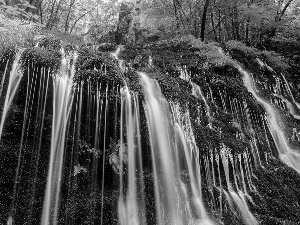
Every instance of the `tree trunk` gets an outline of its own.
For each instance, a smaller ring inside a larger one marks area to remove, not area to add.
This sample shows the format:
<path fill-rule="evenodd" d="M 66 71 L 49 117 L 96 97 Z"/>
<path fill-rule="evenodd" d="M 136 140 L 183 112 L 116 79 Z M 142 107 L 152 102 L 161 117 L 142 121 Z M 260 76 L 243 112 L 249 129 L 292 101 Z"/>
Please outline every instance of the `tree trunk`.
<path fill-rule="evenodd" d="M 72 27 L 71 28 L 69 33 L 73 33 L 72 32 L 78 22 L 79 21 L 86 15 L 94 10 L 95 10 L 96 6 L 95 8 L 90 9 L 92 10 L 87 11 L 75 20 L 75 21 Z M 88 34 L 87 32 L 85 35 Z"/>
<path fill-rule="evenodd" d="M 179 16 L 177 11 L 178 11 L 176 2 L 178 1 L 174 0 L 173 0 L 173 4 L 174 12 L 176 20 L 176 26 L 178 30 L 179 28 L 179 23 L 180 21 Z"/>
<path fill-rule="evenodd" d="M 235 24 L 233 16 L 231 16 L 231 26 L 232 36 L 235 41 L 236 37 L 236 33 L 234 32 L 236 32 L 235 28 Z"/>
<path fill-rule="evenodd" d="M 71 10 L 73 6 L 74 5 L 76 0 L 72 0 L 69 7 L 66 20 L 64 30 L 65 28 L 66 33 L 68 31 L 70 18 Z"/>
<path fill-rule="evenodd" d="M 44 20 L 43 22 L 43 13 L 42 6 L 43 0 L 41 0 L 39 3 L 38 9 L 39 8 L 40 19 L 40 23 L 43 24 Z"/>
<path fill-rule="evenodd" d="M 125 44 L 126 42 L 126 35 L 128 34 L 130 26 L 132 19 L 131 13 L 133 9 L 133 6 L 127 3 L 122 2 L 120 8 L 118 25 L 117 26 L 117 30 L 115 34 L 115 40 L 116 44 Z"/>
<path fill-rule="evenodd" d="M 240 40 L 240 34 L 239 30 L 240 30 L 239 28 L 238 15 L 237 3 L 235 0 L 234 7 L 234 27 L 237 41 L 238 40 Z"/>
<path fill-rule="evenodd" d="M 59 19 L 58 13 L 60 10 L 61 5 L 62 1 L 63 0 L 59 0 L 59 1 L 56 8 L 52 21 L 50 29 L 57 23 L 58 17 Z"/>
<path fill-rule="evenodd" d="M 219 8 L 218 13 L 218 18 L 219 30 L 218 28 L 219 32 L 219 36 L 218 34 L 219 38 L 220 43 L 221 42 L 222 32 L 222 26 L 221 28 L 222 23 L 221 16 L 221 12 Z"/>
<path fill-rule="evenodd" d="M 249 28 L 250 22 L 250 18 L 248 17 L 245 23 L 245 40 L 246 44 L 250 45 L 251 43 L 250 44 L 251 40 L 250 42 L 249 31 L 250 33 Z M 250 3 L 247 4 L 248 8 L 252 3 L 253 5 L 253 1 L 255 0 L 251 0 Z"/>
<path fill-rule="evenodd" d="M 51 11 L 48 21 L 46 25 L 46 27 L 51 29 L 53 19 L 53 15 L 56 2 L 56 0 L 53 0 L 52 7 L 51 6 Z"/>
<path fill-rule="evenodd" d="M 248 18 L 245 24 L 245 41 L 247 45 L 250 45 L 249 36 L 249 21 Z"/>
<path fill-rule="evenodd" d="M 233 39 L 232 33 L 230 29 L 231 28 L 229 23 L 230 23 L 229 19 L 231 18 L 225 18 L 224 23 L 224 39 L 226 40 L 230 40 Z M 227 35 L 227 39 L 226 38 Z"/>
<path fill-rule="evenodd" d="M 218 37 L 216 33 L 216 29 L 213 16 L 213 12 L 211 12 L 211 17 L 212 27 L 214 35 L 215 41 L 218 42 Z"/>
<path fill-rule="evenodd" d="M 210 0 L 205 0 L 205 2 L 202 14 L 201 25 L 201 30 L 200 37 L 201 41 L 204 41 L 205 35 L 206 22 L 208 9 L 209 7 Z"/>
<path fill-rule="evenodd" d="M 277 16 L 275 18 L 275 22 L 277 22 L 281 21 L 281 20 L 285 13 L 287 9 L 293 1 L 294 0 L 290 0 L 287 2 L 286 3 L 281 11 L 277 12 Z M 276 33 L 277 27 L 275 26 L 273 26 L 269 32 L 268 36 L 267 37 L 267 41 L 268 41 L 273 37 L 277 34 Z"/>

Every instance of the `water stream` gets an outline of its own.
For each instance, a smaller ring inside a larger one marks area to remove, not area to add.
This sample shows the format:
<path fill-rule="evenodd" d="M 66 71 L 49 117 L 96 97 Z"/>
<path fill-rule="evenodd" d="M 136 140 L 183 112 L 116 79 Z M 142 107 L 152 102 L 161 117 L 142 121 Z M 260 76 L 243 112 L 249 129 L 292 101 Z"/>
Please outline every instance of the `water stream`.
<path fill-rule="evenodd" d="M 29 63 L 21 138 L 13 190 L 11 207 L 6 224 L 13 225 L 17 219 L 17 209 L 20 205 L 21 179 L 24 172 L 26 154 L 32 150 L 30 160 L 32 169 L 28 173 L 33 182 L 28 184 L 27 223 L 32 225 L 37 198 L 40 165 L 43 159 L 41 155 L 47 110 L 48 95 L 51 94 L 53 112 L 50 116 L 51 125 L 51 142 L 47 153 L 49 157 L 47 172 L 46 183 L 42 190 L 44 195 L 41 215 L 36 216 L 42 225 L 59 225 L 61 217 L 65 224 L 75 224 L 77 218 L 69 211 L 69 207 L 77 196 L 76 189 L 80 185 L 78 176 L 87 173 L 88 200 L 90 217 L 89 224 L 106 224 L 107 208 L 112 207 L 107 202 L 106 189 L 110 184 L 108 176 L 114 171 L 117 183 L 114 191 L 116 200 L 114 208 L 116 212 L 115 221 L 121 225 L 142 225 L 149 224 L 149 219 L 153 219 L 157 225 L 211 225 L 218 224 L 207 215 L 214 212 L 221 220 L 223 211 L 230 209 L 233 214 L 240 216 L 246 225 L 255 225 L 260 224 L 250 210 L 253 200 L 251 196 L 254 192 L 258 194 L 253 181 L 253 164 L 259 169 L 263 168 L 263 159 L 259 151 L 259 139 L 254 131 L 263 122 L 262 128 L 267 140 L 267 129 L 269 129 L 282 161 L 300 173 L 300 151 L 290 147 L 285 136 L 279 111 L 275 105 L 283 106 L 282 100 L 295 118 L 300 120 L 300 106 L 296 101 L 283 74 L 283 82 L 277 81 L 275 89 L 277 99 L 273 99 L 274 104 L 262 97 L 251 74 L 246 71 L 236 62 L 235 66 L 243 76 L 244 85 L 253 96 L 266 110 L 267 118 L 261 117 L 258 113 L 249 111 L 246 101 L 229 95 L 226 90 L 215 90 L 209 86 L 207 98 L 200 87 L 191 81 L 192 76 L 186 67 L 179 67 L 180 77 L 191 84 L 193 96 L 203 103 L 209 132 L 219 132 L 212 126 L 219 104 L 224 112 L 232 114 L 234 124 L 238 130 L 234 137 L 245 140 L 242 128 L 243 118 L 251 136 L 250 148 L 236 154 L 223 142 L 213 149 L 203 150 L 198 148 L 193 128 L 193 120 L 190 116 L 189 105 L 176 102 L 168 102 L 162 93 L 160 86 L 156 80 L 150 78 L 146 73 L 138 72 L 143 96 L 129 89 L 124 75 L 122 87 L 115 87 L 107 81 L 103 81 L 101 75 L 96 82 L 91 77 L 74 82 L 77 53 L 66 54 L 62 48 L 61 68 L 56 72 Z M 0 141 L 7 115 L 23 75 L 20 60 L 24 50 L 20 49 L 16 54 L 9 77 L 0 126 Z M 146 199 L 146 175 L 151 177 L 152 187 L 154 199 Z M 118 61 L 120 69 L 124 74 L 123 61 L 118 58 L 123 46 L 119 46 L 115 52 L 110 54 Z M 202 194 L 203 184 L 207 185 L 209 203 L 205 204 Z M 4 88 L 8 65 L 8 61 L 1 82 L 0 97 Z M 149 168 L 143 164 L 146 158 L 147 146 L 151 151 L 149 157 L 151 161 Z M 151 206 L 155 210 L 154 219 L 149 217 L 148 201 L 152 201 Z M 149 56 L 149 67 L 155 67 L 152 60 Z M 220 103 L 213 95 L 220 93 Z M 199 129 L 208 129 L 198 122 Z M 107 161 L 113 167 L 110 171 L 107 166 Z M 68 209 L 62 216 L 60 209 Z M 260 66 L 266 66 L 263 62 L 259 60 Z M 289 96 L 284 98 L 284 89 Z M 115 145 L 112 149 L 112 136 Z M 265 154 L 267 162 L 270 155 Z M 31 130 L 33 138 L 29 140 Z M 211 210 L 205 210 L 208 204 Z M 209 99 L 213 104 L 210 109 Z M 111 97 L 112 91 L 116 96 Z M 268 142 L 269 150 L 272 145 Z"/>
<path fill-rule="evenodd" d="M 277 148 L 279 155 L 280 159 L 287 165 L 295 169 L 300 174 L 300 153 L 298 149 L 293 149 L 289 146 L 287 141 L 284 135 L 284 133 L 280 125 L 281 119 L 275 107 L 262 97 L 259 95 L 259 91 L 256 88 L 251 74 L 246 71 L 238 64 L 234 66 L 236 66 L 239 71 L 243 76 L 244 83 L 249 92 L 250 92 L 259 103 L 263 105 L 268 115 L 270 123 L 270 131 Z"/>
<path fill-rule="evenodd" d="M 9 77 L 9 81 L 5 100 L 1 117 L 0 130 L 0 141 L 2 135 L 4 123 L 9 109 L 12 102 L 14 98 L 16 92 L 18 88 L 23 75 L 23 72 L 21 68 L 21 62 L 20 62 L 22 54 L 23 53 L 25 49 L 19 49 L 16 54 L 15 57 Z M 1 94 L 3 87 L 4 79 L 3 77 L 1 84 Z"/>
<path fill-rule="evenodd" d="M 201 192 L 201 179 L 199 163 L 199 153 L 195 144 L 192 132 L 190 127 L 188 127 L 189 121 L 180 116 L 179 111 L 173 106 L 173 114 L 175 118 L 175 126 L 170 117 L 169 105 L 162 95 L 157 81 L 151 79 L 144 73 L 139 73 L 145 96 L 145 109 L 149 131 L 152 156 L 154 179 L 157 223 L 160 225 L 167 224 L 177 225 L 192 224 L 199 224 L 210 225 L 214 223 L 208 217 L 202 201 Z M 184 169 L 188 172 L 189 182 L 185 182 L 180 172 Z M 189 129 L 189 133 L 185 132 Z"/>
<path fill-rule="evenodd" d="M 74 53 L 72 69 L 69 72 L 68 66 L 69 66 L 64 54 L 63 52 L 62 57 L 61 71 L 53 77 L 53 85 L 54 89 L 53 94 L 53 109 L 52 132 L 51 143 L 50 158 L 48 174 L 45 195 L 44 201 L 43 212 L 41 222 L 42 225 L 46 225 L 51 224 L 56 225 L 58 222 L 58 212 L 60 193 L 62 172 L 64 151 L 65 149 L 65 139 L 68 117 L 69 117 L 73 99 L 72 91 L 71 89 L 73 85 L 74 68 L 77 55 L 78 54 Z"/>

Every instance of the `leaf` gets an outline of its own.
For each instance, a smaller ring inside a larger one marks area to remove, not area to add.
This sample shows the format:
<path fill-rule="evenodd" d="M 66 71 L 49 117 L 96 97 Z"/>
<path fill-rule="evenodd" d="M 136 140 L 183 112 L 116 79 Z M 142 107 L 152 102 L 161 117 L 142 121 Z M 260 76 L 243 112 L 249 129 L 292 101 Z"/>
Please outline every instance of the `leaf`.
<path fill-rule="evenodd" d="M 36 9 L 36 7 L 32 5 L 27 1 L 22 0 L 20 3 L 20 6 L 22 6 L 26 8 Z"/>
<path fill-rule="evenodd" d="M 74 166 L 74 172 L 73 176 L 75 176 L 81 172 L 81 171 L 85 173 L 87 172 L 87 169 L 81 166 L 80 165 L 79 163 L 77 167 L 77 165 Z"/>
<path fill-rule="evenodd" d="M 36 9 L 36 7 L 32 5 L 28 4 L 24 4 L 22 5 L 28 8 L 35 9 Z"/>

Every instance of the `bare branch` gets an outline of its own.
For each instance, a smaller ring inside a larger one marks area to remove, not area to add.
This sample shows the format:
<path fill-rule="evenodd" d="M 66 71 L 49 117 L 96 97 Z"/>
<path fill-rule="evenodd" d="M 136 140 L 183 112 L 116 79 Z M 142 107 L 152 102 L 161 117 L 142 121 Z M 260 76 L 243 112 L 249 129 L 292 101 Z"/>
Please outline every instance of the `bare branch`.
<path fill-rule="evenodd" d="M 96 7 L 92 8 L 91 10 L 87 11 L 78 18 L 76 19 L 73 25 L 70 30 L 70 32 L 71 34 L 76 25 L 78 21 L 79 21 L 86 15 L 96 9 Z"/>

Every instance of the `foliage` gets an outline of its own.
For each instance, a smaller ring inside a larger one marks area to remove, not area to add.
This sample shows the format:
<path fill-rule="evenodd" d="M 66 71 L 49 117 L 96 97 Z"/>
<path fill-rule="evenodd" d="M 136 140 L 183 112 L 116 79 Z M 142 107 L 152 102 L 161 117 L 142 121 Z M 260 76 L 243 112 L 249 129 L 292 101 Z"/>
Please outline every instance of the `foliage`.
<path fill-rule="evenodd" d="M 61 0 L 57 1 L 43 1 L 42 5 L 43 11 L 42 10 L 43 18 L 40 18 L 43 24 L 45 24 L 48 29 L 57 29 L 61 31 L 68 32 L 73 34 L 80 35 L 84 38 L 86 43 L 95 41 L 102 38 L 106 34 L 111 30 L 115 29 L 115 25 L 118 17 L 119 3 L 115 0 L 104 1 L 94 0 L 77 1 L 73 0 Z"/>
<path fill-rule="evenodd" d="M 247 61 L 247 59 L 253 60 L 254 59 L 259 58 L 264 60 L 265 61 L 272 67 L 279 70 L 284 71 L 290 68 L 287 59 L 283 58 L 280 54 L 273 51 L 266 51 L 268 50 L 260 51 L 259 49 L 252 47 L 247 46 L 243 43 L 236 41 L 231 40 L 233 41 L 227 41 L 226 46 L 229 50 L 238 54 L 241 53 L 244 58 L 240 60 L 244 60 Z"/>
<path fill-rule="evenodd" d="M 175 35 L 179 30 L 176 29 L 176 23 L 172 7 L 172 1 L 163 1 L 159 0 L 157 1 L 141 1 L 138 13 L 134 14 L 134 23 L 135 29 L 143 31 L 143 36 L 151 36 L 156 35 L 162 38 L 169 38 Z M 142 38 L 137 35 L 136 39 Z"/>
<path fill-rule="evenodd" d="M 262 56 L 266 58 L 267 62 L 269 63 L 271 67 L 284 71 L 290 68 L 290 66 L 288 64 L 286 59 L 279 54 L 273 51 L 263 51 L 262 54 Z"/>
<path fill-rule="evenodd" d="M 43 26 L 50 30 L 56 30 L 62 32 L 75 34 L 81 36 L 86 44 L 89 43 L 117 42 L 118 36 L 121 32 L 126 43 L 142 43 L 154 40 L 172 38 L 178 35 L 191 35 L 197 38 L 201 36 L 201 40 L 213 40 L 219 42 L 224 42 L 230 40 L 235 40 L 242 41 L 254 46 L 275 36 L 276 32 L 289 37 L 295 37 L 300 35 L 297 31 L 300 26 L 298 15 L 299 7 L 299 0 L 285 1 L 254 0 L 250 2 L 246 0 L 237 1 L 233 0 L 197 0 L 193 1 L 187 0 L 158 0 L 152 1 L 146 0 L 140 1 L 94 0 L 77 1 L 75 0 L 35 1 L 15 0 L 10 4 L 5 3 L 9 1 L 0 1 L 0 13 L 4 14 L 10 17 L 15 17 L 38 22 Z"/>
<path fill-rule="evenodd" d="M 33 40 L 35 35 L 39 30 L 40 29 L 36 24 L 18 19 L 10 19 L 5 16 L 1 14 L 0 15 L 0 55 L 4 53 L 5 50 L 11 47 L 23 47 L 32 46 L 33 44 Z"/>
<path fill-rule="evenodd" d="M 28 67 L 28 63 L 30 66 L 30 63 L 34 62 L 36 65 L 45 66 L 51 68 L 52 71 L 56 71 L 60 68 L 61 56 L 60 52 L 58 51 L 50 51 L 47 49 L 43 48 L 39 48 L 33 47 L 34 48 L 29 48 L 25 50 L 22 56 L 23 62 L 23 67 L 26 68 Z"/>
<path fill-rule="evenodd" d="M 81 166 L 80 165 L 80 164 L 74 166 L 74 171 L 73 176 L 75 176 L 80 173 L 82 172 L 85 173 L 87 172 L 87 169 Z"/>
<path fill-rule="evenodd" d="M 31 9 L 35 11 L 36 7 L 30 4 L 29 3 L 29 2 L 24 0 L 20 0 L 16 1 L 14 5 L 7 5 L 5 1 L 3 0 L 1 0 L 0 3 L 0 14 L 10 17 L 15 18 L 24 19 L 28 20 L 37 21 L 39 17 L 36 15 L 28 11 L 27 9 Z"/>
<path fill-rule="evenodd" d="M 113 139 L 111 139 L 109 148 L 110 147 L 109 152 L 110 150 L 109 159 L 109 163 L 112 167 L 116 173 L 120 173 L 120 165 L 121 163 L 127 164 L 128 159 L 127 152 L 127 147 L 124 142 L 123 144 L 120 139 L 116 144 Z M 121 156 L 122 153 L 122 157 Z M 122 158 L 122 162 L 121 161 Z"/>
<path fill-rule="evenodd" d="M 245 55 L 246 56 L 254 58 L 259 57 L 261 54 L 261 52 L 257 49 L 253 47 L 249 47 L 244 44 L 244 43 L 237 41 L 232 40 L 227 42 L 226 41 L 226 45 L 229 49 L 230 50 L 237 50 L 243 52 Z"/>
<path fill-rule="evenodd" d="M 110 53 L 104 52 L 93 52 L 86 48 L 87 49 L 81 49 L 78 53 L 78 57 L 76 65 L 77 69 L 75 76 L 75 81 L 90 79 L 96 83 L 95 81 L 105 81 L 109 82 L 122 83 L 122 75 L 117 63 L 113 58 Z"/>
<path fill-rule="evenodd" d="M 202 100 L 193 96 L 189 82 L 180 78 L 179 68 L 184 68 L 192 74 L 192 80 L 201 86 L 205 94 L 209 93 L 208 87 L 211 87 L 214 97 L 218 96 L 218 89 L 225 89 L 230 97 L 245 101 L 250 109 L 259 115 L 265 113 L 262 108 L 247 91 L 237 70 L 233 68 L 230 60 L 221 50 L 216 43 L 206 43 L 196 39 L 191 35 L 179 35 L 175 38 L 139 46 L 133 46 L 123 54 L 128 53 L 128 68 L 131 62 L 135 67 L 130 69 L 123 73 L 118 66 L 118 62 L 107 52 L 92 51 L 88 48 L 82 48 L 79 52 L 75 81 L 79 82 L 89 78 L 93 86 L 99 82 L 108 81 L 120 83 L 125 79 L 132 91 L 140 88 L 139 79 L 135 69 L 145 71 L 152 78 L 156 79 L 160 85 L 165 97 L 169 100 L 177 101 L 188 106 L 191 112 L 192 124 L 201 153 L 206 154 L 213 149 L 219 149 L 221 144 L 228 146 L 234 154 L 243 152 L 250 147 L 246 140 L 251 138 L 242 121 L 240 125 L 233 121 L 233 115 L 225 112 L 215 103 L 208 103 L 212 110 L 212 129 L 207 126 L 207 122 L 204 115 L 197 121 L 197 110 L 205 107 Z M 272 167 L 267 170 L 254 171 L 260 180 L 256 181 L 259 191 L 263 196 L 263 200 L 258 198 L 256 193 L 250 193 L 259 204 L 250 206 L 259 216 L 265 224 L 281 221 L 288 221 L 297 222 L 299 205 L 295 199 L 299 199 L 299 190 L 297 186 L 299 176 L 289 169 L 276 162 Z M 77 223 L 93 223 L 95 205 L 101 203 L 100 189 L 91 190 L 87 178 L 91 168 L 85 168 L 77 164 L 74 168 L 73 178 L 80 180 L 75 182 L 71 195 L 72 197 L 67 207 L 75 220 L 77 216 L 84 218 Z M 30 48 L 25 51 L 23 61 L 27 63 L 34 61 L 37 65 L 48 66 L 55 70 L 60 64 L 61 55 L 58 50 L 61 46 L 60 41 L 54 38 L 40 38 L 40 48 Z M 261 52 L 257 49 L 236 41 L 229 41 L 226 45 L 230 51 L 236 52 L 235 59 L 243 58 L 253 67 L 258 66 L 250 60 L 257 57 L 263 58 L 277 69 L 283 69 L 287 68 L 281 57 L 273 52 Z M 120 173 L 120 163 L 127 163 L 127 145 L 120 140 L 116 141 L 111 138 L 107 158 L 115 173 Z M 86 152 L 92 153 L 96 158 L 100 158 L 103 150 L 92 148 L 84 141 L 79 140 L 80 160 L 86 160 Z M 223 216 L 226 224 L 240 224 L 237 213 L 229 214 L 229 206 L 225 204 Z M 105 207 L 110 204 L 116 206 L 118 193 L 114 193 L 111 189 L 104 196 Z M 154 211 L 153 200 L 153 182 L 146 181 L 148 192 L 147 204 Z M 267 147 L 266 139 L 258 140 L 259 150 L 263 153 Z M 297 125 L 291 118 L 283 117 L 284 121 L 291 128 Z M 264 76 L 259 69 L 249 67 L 259 78 Z M 258 137 L 264 137 L 263 129 L 255 128 Z M 113 179 L 108 175 L 105 181 L 105 185 L 111 185 Z M 20 117 L 21 109 L 16 110 L 12 106 L 12 111 Z M 15 157 L 15 152 L 8 143 L 9 153 Z M 148 61 L 150 54 L 155 65 L 149 66 Z M 285 193 L 290 198 L 294 199 L 291 203 L 283 197 Z M 123 149 L 123 162 L 121 162 L 120 150 Z M 245 134 L 246 138 L 236 137 L 241 133 Z M 16 124 L 15 120 L 11 120 L 9 124 Z M 144 177 L 153 180 L 149 174 Z M 273 197 L 279 195 L 280 201 Z M 291 188 L 285 187 L 286 182 Z M 105 170 L 108 174 L 113 171 Z M 88 170 L 87 174 L 80 173 Z M 147 133 L 146 128 L 143 132 Z"/>
<path fill-rule="evenodd" d="M 277 221 L 287 220 L 290 221 L 290 224 L 297 224 L 299 220 L 299 195 L 300 191 L 297 184 L 300 182 L 299 177 L 291 168 L 286 167 L 280 162 L 276 160 L 272 160 L 271 164 L 267 165 L 266 170 L 260 170 L 256 172 L 258 178 L 255 183 L 261 196 L 260 204 L 255 205 L 254 208 L 255 211 L 263 214 L 268 213 L 268 217 L 272 217 L 277 218 Z"/>
<path fill-rule="evenodd" d="M 217 46 L 213 43 L 207 43 L 207 44 L 198 39 L 195 39 L 191 41 L 192 46 L 200 50 L 200 51 L 196 53 L 199 54 L 201 58 L 204 58 L 206 63 L 204 64 L 204 68 L 215 67 L 220 67 L 231 63 L 231 62 L 230 58 L 226 56 L 223 52 L 222 48 Z"/>

